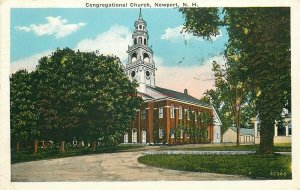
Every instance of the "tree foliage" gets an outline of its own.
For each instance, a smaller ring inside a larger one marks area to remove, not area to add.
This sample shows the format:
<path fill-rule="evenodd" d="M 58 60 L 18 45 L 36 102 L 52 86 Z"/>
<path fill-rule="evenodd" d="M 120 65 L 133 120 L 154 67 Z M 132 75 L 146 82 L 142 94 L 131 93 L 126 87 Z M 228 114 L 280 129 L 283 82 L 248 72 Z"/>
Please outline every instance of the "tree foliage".
<path fill-rule="evenodd" d="M 67 48 L 63 49 L 58 49 L 50 56 L 41 58 L 36 70 L 29 74 L 24 71 L 16 73 L 11 78 L 15 80 L 11 83 L 13 95 L 17 90 L 23 90 L 23 94 L 31 101 L 27 103 L 31 106 L 34 97 L 34 111 L 38 113 L 39 118 L 35 126 L 40 132 L 40 139 L 59 141 L 71 141 L 74 137 L 95 142 L 99 140 L 102 144 L 107 145 L 116 144 L 120 142 L 125 132 L 131 127 L 135 112 L 142 102 L 142 100 L 137 94 L 136 88 L 137 84 L 130 82 L 125 74 L 117 57 L 98 55 L 94 53 L 74 51 L 70 49 Z M 18 99 L 12 96 L 12 104 L 14 109 Z M 19 113 L 13 109 L 12 117 L 20 117 Z M 27 85 L 27 75 L 30 76 L 30 84 Z M 30 127 L 28 123 L 23 123 L 24 128 Z M 22 78 L 17 80 L 16 75 L 21 75 Z M 18 103 L 23 106 L 25 102 Z M 11 128 L 16 128 L 14 124 Z M 26 118 L 22 116 L 23 121 Z"/>
<path fill-rule="evenodd" d="M 185 17 L 185 21 L 184 26 L 187 31 L 192 33 L 197 36 L 201 36 L 208 39 L 215 35 L 217 30 L 224 26 L 228 30 L 229 40 L 224 55 L 226 57 L 229 68 L 228 73 L 231 79 L 227 81 L 230 84 L 236 84 L 243 90 L 243 94 L 251 94 L 255 99 L 255 107 L 260 116 L 261 124 L 261 141 L 259 149 L 261 153 L 269 154 L 273 153 L 274 121 L 279 118 L 283 108 L 290 105 L 291 92 L 290 59 L 290 8 L 276 7 L 278 8 L 223 8 L 222 10 L 217 8 L 205 8 L 197 9 L 185 8 L 180 10 Z M 234 91 L 239 88 L 233 88 Z M 210 21 L 205 20 L 210 18 Z"/>
<path fill-rule="evenodd" d="M 32 86 L 31 84 L 32 80 L 32 76 L 25 70 L 20 70 L 10 76 L 10 106 L 11 115 L 10 113 L 11 130 L 12 144 L 17 143 L 17 149 L 19 149 L 19 142 L 33 141 L 38 135 L 39 137 L 40 132 L 37 127 L 38 114 L 35 108 L 34 109 L 35 103 L 35 96 L 32 92 Z"/>

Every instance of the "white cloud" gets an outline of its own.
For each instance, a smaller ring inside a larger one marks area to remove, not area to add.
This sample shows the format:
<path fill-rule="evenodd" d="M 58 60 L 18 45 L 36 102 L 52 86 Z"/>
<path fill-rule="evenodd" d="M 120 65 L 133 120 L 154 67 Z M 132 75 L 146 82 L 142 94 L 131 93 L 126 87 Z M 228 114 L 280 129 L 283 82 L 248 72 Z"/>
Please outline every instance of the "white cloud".
<path fill-rule="evenodd" d="M 118 56 L 123 63 L 127 61 L 128 56 L 126 52 L 128 49 L 128 44 L 129 46 L 132 42 L 132 36 L 131 38 L 132 33 L 130 31 L 128 27 L 118 25 L 114 25 L 107 31 L 100 34 L 94 39 L 85 39 L 79 42 L 76 47 L 75 49 L 78 49 L 82 51 L 94 51 L 98 50 L 101 54 L 108 55 L 114 55 Z"/>
<path fill-rule="evenodd" d="M 176 42 L 181 40 L 185 40 L 187 41 L 192 39 L 194 40 L 198 40 L 202 41 L 203 39 L 204 38 L 197 37 L 192 34 L 188 33 L 184 30 L 183 29 L 183 25 L 180 25 L 174 28 L 169 28 L 165 29 L 165 32 L 162 36 L 161 34 L 161 39 L 166 40 L 168 40 L 172 42 Z M 214 41 L 218 39 L 218 38 L 222 36 L 221 30 L 219 30 L 219 32 L 220 34 L 216 36 L 212 36 L 212 41 Z"/>
<path fill-rule="evenodd" d="M 212 70 L 212 62 L 215 61 L 218 63 L 224 63 L 225 61 L 222 56 L 216 56 L 206 60 L 202 65 L 195 65 L 190 67 L 174 66 L 163 66 L 163 61 L 160 57 L 155 57 L 156 64 L 157 68 L 156 77 L 156 85 L 161 87 L 170 89 L 181 92 L 186 88 L 189 94 L 197 98 L 201 98 L 206 90 L 214 88 L 214 76 Z"/>
<path fill-rule="evenodd" d="M 41 57 L 50 55 L 52 51 L 46 51 L 44 52 L 38 53 L 26 58 L 15 61 L 11 63 L 10 69 L 10 73 L 14 73 L 19 70 L 21 69 L 25 69 L 30 72 L 31 71 L 35 70 L 35 68 L 38 63 L 38 61 Z"/>
<path fill-rule="evenodd" d="M 131 44 L 132 39 L 131 38 L 131 33 L 128 28 L 123 26 L 115 25 L 107 31 L 100 34 L 94 39 L 85 39 L 80 41 L 74 49 L 75 50 L 79 49 L 81 51 L 94 51 L 99 50 L 100 53 L 106 55 L 115 55 L 119 57 L 124 64 L 127 60 L 127 56 L 128 56 L 126 52 L 128 48 L 128 44 Z M 30 71 L 34 70 L 37 64 L 39 59 L 43 56 L 49 55 L 55 50 L 49 51 L 39 53 L 16 61 L 11 64 L 11 73 L 13 73 L 20 69 L 26 69 Z"/>
<path fill-rule="evenodd" d="M 173 42 L 181 40 L 189 40 L 191 39 L 202 40 L 202 38 L 198 38 L 194 36 L 191 34 L 187 33 L 184 31 L 183 30 L 183 25 L 180 25 L 174 28 L 169 28 L 165 29 L 165 32 L 162 36 L 161 34 L 161 39 L 166 40 L 172 41 Z"/>
<path fill-rule="evenodd" d="M 50 16 L 45 18 L 48 22 L 44 24 L 32 24 L 28 26 L 16 26 L 15 28 L 20 31 L 31 32 L 39 36 L 48 35 L 53 35 L 57 38 L 61 38 L 71 34 L 86 25 L 86 23 L 80 22 L 76 24 L 68 24 L 68 20 L 67 19 L 63 19 L 59 16 L 55 17 Z"/>

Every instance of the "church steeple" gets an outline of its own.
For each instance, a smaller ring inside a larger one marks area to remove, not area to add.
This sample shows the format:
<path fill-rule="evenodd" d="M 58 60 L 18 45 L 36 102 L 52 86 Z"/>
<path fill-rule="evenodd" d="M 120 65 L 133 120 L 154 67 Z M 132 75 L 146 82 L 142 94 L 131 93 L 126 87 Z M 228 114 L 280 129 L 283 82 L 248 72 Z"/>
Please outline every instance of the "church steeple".
<path fill-rule="evenodd" d="M 143 19 L 141 9 L 140 10 L 138 20 L 134 24 L 134 30 L 132 36 L 133 41 L 133 45 L 128 47 L 128 62 L 126 65 L 125 71 L 131 80 L 136 80 L 139 84 L 139 91 L 144 93 L 146 85 L 155 86 L 155 64 L 153 60 L 153 53 L 152 49 L 148 46 L 148 42 L 149 38 L 146 21 Z"/>
<path fill-rule="evenodd" d="M 139 19 L 143 19 L 142 16 L 141 9 L 140 7 Z"/>

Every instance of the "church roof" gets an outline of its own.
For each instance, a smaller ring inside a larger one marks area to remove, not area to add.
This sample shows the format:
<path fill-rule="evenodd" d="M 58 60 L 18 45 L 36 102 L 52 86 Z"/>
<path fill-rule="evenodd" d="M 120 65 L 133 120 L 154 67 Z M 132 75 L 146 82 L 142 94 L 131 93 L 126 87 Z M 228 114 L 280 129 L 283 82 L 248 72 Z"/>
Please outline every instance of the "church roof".
<path fill-rule="evenodd" d="M 145 98 L 146 99 L 155 99 L 153 97 L 145 93 L 139 92 L 138 93 L 140 96 Z"/>
<path fill-rule="evenodd" d="M 203 102 L 198 99 L 194 97 L 189 95 L 190 94 L 183 93 L 168 89 L 159 87 L 158 86 L 152 87 L 154 86 L 146 86 L 168 97 L 183 101 L 185 102 L 194 104 L 207 107 L 211 107 L 211 105 L 207 103 Z"/>

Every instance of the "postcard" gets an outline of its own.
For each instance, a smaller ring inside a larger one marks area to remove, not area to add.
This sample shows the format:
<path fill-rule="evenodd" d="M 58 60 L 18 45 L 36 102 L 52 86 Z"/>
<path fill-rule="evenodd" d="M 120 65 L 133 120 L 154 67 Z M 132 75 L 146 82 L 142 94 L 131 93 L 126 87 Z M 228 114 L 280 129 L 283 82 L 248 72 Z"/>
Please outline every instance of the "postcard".
<path fill-rule="evenodd" d="M 78 189 L 161 189 L 165 188 L 214 189 L 299 189 L 299 127 L 299 103 L 298 73 L 300 69 L 297 52 L 299 39 L 297 35 L 300 24 L 298 20 L 300 4 L 296 1 L 253 1 L 193 1 L 189 0 L 167 1 L 104 1 L 84 0 L 63 2 L 31 0 L 19 2 L 5 0 L 1 2 L 0 89 L 1 97 L 0 174 L 0 189 L 63 189 L 67 188 Z"/>

